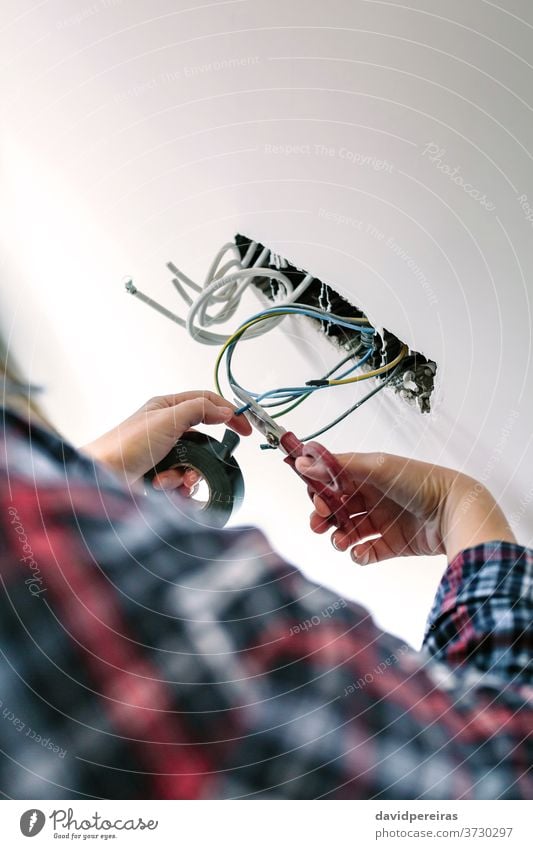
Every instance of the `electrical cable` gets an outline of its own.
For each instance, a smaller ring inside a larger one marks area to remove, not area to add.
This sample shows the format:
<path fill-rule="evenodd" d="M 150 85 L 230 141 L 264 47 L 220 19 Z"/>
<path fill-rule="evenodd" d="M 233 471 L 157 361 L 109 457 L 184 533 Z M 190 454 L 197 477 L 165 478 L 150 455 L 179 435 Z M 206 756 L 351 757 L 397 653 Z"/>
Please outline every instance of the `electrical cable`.
<path fill-rule="evenodd" d="M 215 363 L 215 383 L 218 393 L 222 394 L 218 373 L 222 359 L 227 349 L 235 343 L 251 328 L 256 324 L 270 319 L 272 315 L 303 314 L 327 322 L 342 326 L 368 334 L 375 334 L 374 328 L 364 326 L 360 323 L 356 324 L 361 319 L 354 319 L 350 320 L 345 317 L 328 314 L 304 305 L 293 304 L 289 307 L 276 307 L 270 308 L 254 316 L 238 328 L 225 342 L 220 350 Z M 230 363 L 231 361 L 232 350 L 229 355 Z"/>
<path fill-rule="evenodd" d="M 290 277 L 278 269 L 263 265 L 272 255 L 268 248 L 263 249 L 254 264 L 250 265 L 258 246 L 252 240 L 242 260 L 238 246 L 232 242 L 226 243 L 217 253 L 209 268 L 202 286 L 196 283 L 170 261 L 166 266 L 173 273 L 172 284 L 188 308 L 187 319 L 182 318 L 140 291 L 131 280 L 126 283 L 126 290 L 152 308 L 185 329 L 195 341 L 210 345 L 221 345 L 229 338 L 228 334 L 216 333 L 209 328 L 227 322 L 235 315 L 245 291 L 255 278 L 265 278 L 278 284 L 277 291 L 272 290 L 273 296 L 284 290 L 286 299 L 279 306 L 295 303 L 306 290 L 315 278 L 307 273 L 295 289 Z M 284 315 L 277 315 L 269 323 L 256 328 L 246 335 L 246 339 L 254 338 L 268 332 L 283 321 Z M 232 257 L 222 262 L 230 250 Z M 186 289 L 192 290 L 192 297 Z"/>
<path fill-rule="evenodd" d="M 365 346 L 362 342 L 356 349 L 345 356 L 321 378 L 324 380 L 329 377 L 347 362 L 357 356 L 361 350 Z M 273 418 L 277 418 L 289 412 L 297 406 L 311 394 L 311 392 L 306 392 L 304 397 L 300 396 L 297 402 L 293 405 L 272 415 Z M 269 409 L 279 406 L 281 406 L 286 402 L 280 401 L 275 401 L 268 404 L 263 404 L 262 406 Z M 358 362 L 353 368 L 357 368 L 362 364 Z M 373 351 L 375 349 L 370 349 L 369 356 Z"/>
<path fill-rule="evenodd" d="M 365 373 L 355 378 L 339 380 L 320 380 L 309 382 L 304 386 L 296 387 L 282 387 L 259 394 L 255 393 L 248 393 L 254 396 L 257 404 L 268 398 L 279 398 L 290 401 L 300 396 L 307 396 L 318 390 L 329 388 L 335 386 L 358 382 L 385 374 L 401 363 L 407 354 L 408 350 L 407 346 L 404 346 L 400 354 L 391 362 L 379 368 Z M 366 356 L 362 361 L 348 371 L 351 372 L 356 368 L 360 367 L 367 358 Z M 242 388 L 233 378 L 229 384 Z M 368 356 L 374 352 L 371 350 Z"/>
<path fill-rule="evenodd" d="M 215 366 L 215 382 L 218 390 L 221 394 L 218 372 L 222 358 L 227 349 L 231 347 L 228 356 L 230 363 L 235 344 L 248 329 L 257 323 L 268 319 L 273 315 L 281 313 L 291 313 L 309 315 L 322 321 L 337 324 L 358 330 L 363 333 L 375 333 L 374 329 L 354 324 L 358 319 L 349 320 L 344 317 L 336 316 L 309 309 L 301 305 L 293 305 L 293 307 L 277 307 L 266 310 L 251 319 L 241 326 L 226 342 L 219 353 Z M 305 386 L 312 387 L 318 383 L 322 387 L 353 383 L 368 379 L 385 373 L 396 366 L 407 353 L 408 347 L 404 345 L 399 355 L 391 362 L 356 377 L 349 377 L 324 381 L 311 381 Z M 302 391 L 306 391 L 306 387 L 302 387 Z"/>
<path fill-rule="evenodd" d="M 404 359 L 408 352 L 408 345 L 403 345 L 402 349 L 395 359 L 385 365 L 359 376 L 352 378 L 339 379 L 330 380 L 328 384 L 330 386 L 344 385 L 357 382 L 384 374 L 392 369 Z"/>
<path fill-rule="evenodd" d="M 261 403 L 265 399 L 272 397 L 282 397 L 289 396 L 289 400 L 293 400 L 297 396 L 301 394 L 308 394 L 331 385 L 331 381 L 323 386 L 323 380 L 317 381 L 318 385 L 314 386 L 296 387 L 288 387 L 267 391 L 256 396 L 255 399 L 257 403 Z M 364 365 L 365 363 L 374 352 L 371 348 L 364 357 L 350 369 L 343 374 L 348 374 Z M 239 385 L 235 383 L 236 387 Z M 335 371 L 336 369 L 331 370 Z"/>
<path fill-rule="evenodd" d="M 289 314 L 299 314 L 371 335 L 375 333 L 366 318 L 338 316 L 312 306 L 298 304 L 297 299 L 308 287 L 314 278 L 308 273 L 295 289 L 289 277 L 278 269 L 261 267 L 271 252 L 265 247 L 253 267 L 248 267 L 258 245 L 251 241 L 243 259 L 235 243 L 227 243 L 218 251 L 209 268 L 202 287 L 191 279 L 173 263 L 169 262 L 167 266 L 174 276 L 171 283 L 189 309 L 187 319 L 182 318 L 138 290 L 130 280 L 126 285 L 127 290 L 149 306 L 188 331 L 192 338 L 207 344 L 221 344 L 225 346 L 217 359 L 216 380 L 219 391 L 218 371 L 223 354 L 227 350 L 229 385 L 235 381 L 231 372 L 231 359 L 235 344 L 244 339 L 255 338 L 273 329 Z M 228 321 L 236 312 L 245 290 L 255 277 L 263 277 L 278 283 L 278 291 L 283 287 L 287 300 L 254 316 L 231 335 L 212 333 L 208 328 L 215 324 Z M 318 389 L 334 384 L 327 379 L 356 354 L 349 353 L 315 385 L 274 390 L 261 396 L 262 400 L 273 399 L 266 407 L 284 407 L 273 416 L 280 417 L 294 409 Z M 336 380 L 349 380 L 348 376 L 363 365 L 374 352 L 370 347 L 363 359 L 338 376 Z M 221 265 L 229 250 L 232 257 Z M 373 376 L 371 372 L 357 378 L 364 379 Z M 188 289 L 197 297 L 191 297 Z"/>
<path fill-rule="evenodd" d="M 323 379 L 308 382 L 305 386 L 295 387 L 283 387 L 260 393 L 250 393 L 259 404 L 268 398 L 274 398 L 292 402 L 289 406 L 272 417 L 277 418 L 291 411 L 314 392 L 326 388 L 353 383 L 383 375 L 388 375 L 374 389 L 334 420 L 303 440 L 306 441 L 322 434 L 337 424 L 392 382 L 401 370 L 401 364 L 408 352 L 408 348 L 405 344 L 399 353 L 391 362 L 356 377 L 346 377 L 365 364 L 375 351 L 371 346 L 362 359 L 336 378 L 329 379 L 347 360 L 353 358 L 353 353 L 344 358 L 326 374 Z M 215 368 L 215 381 L 221 394 L 218 372 L 223 355 L 226 351 L 226 365 L 228 380 L 231 386 L 240 387 L 231 372 L 231 360 L 238 342 L 247 329 L 256 323 L 269 318 L 272 314 L 282 312 L 282 307 L 267 310 L 257 315 L 241 326 L 227 341 L 220 352 Z M 294 305 L 286 310 L 295 314 L 310 315 L 310 310 L 302 305 Z M 318 311 L 312 310 L 312 317 L 319 317 L 324 321 L 335 321 L 341 317 L 325 314 L 318 316 Z M 353 329 L 357 328 L 362 334 L 365 330 L 367 335 L 375 332 L 370 328 L 356 325 L 350 320 L 347 325 Z M 244 405 L 237 410 L 237 414 L 245 412 L 249 405 Z M 356 351 L 359 352 L 366 343 L 362 342 Z M 343 324 L 348 323 L 343 318 Z"/>
<path fill-rule="evenodd" d="M 341 375 L 340 375 L 335 379 L 340 379 L 344 378 L 351 373 L 364 365 L 371 357 L 375 353 L 375 349 L 373 347 L 368 349 L 367 353 L 364 355 L 362 359 Z M 332 372 L 322 379 L 327 379 L 334 372 Z"/>
<path fill-rule="evenodd" d="M 272 414 L 272 418 L 276 419 L 285 415 L 293 410 L 309 397 L 313 393 L 314 388 L 307 387 L 307 391 L 299 395 L 294 395 L 289 400 L 294 402 L 284 409 Z M 358 363 L 350 369 L 348 373 L 358 368 L 374 353 L 374 349 L 370 349 L 367 355 Z M 346 361 L 346 357 L 340 363 L 328 372 L 324 379 L 339 368 Z M 262 404 L 262 406 L 269 409 L 283 403 L 278 401 L 271 404 Z M 355 355 L 351 354 L 348 358 L 351 358 Z M 267 397 L 268 393 L 263 396 L 263 397 Z"/>
<path fill-rule="evenodd" d="M 291 398 L 301 394 L 310 394 L 321 386 L 306 386 L 282 388 L 261 394 L 247 391 L 258 401 L 261 401 L 270 395 L 274 397 L 283 397 L 288 394 Z M 231 361 L 235 348 L 233 344 L 229 349 L 226 362 L 228 382 L 231 386 L 242 388 L 233 375 L 231 368 Z M 325 382 L 327 378 L 340 368 L 348 359 L 352 359 L 356 354 L 352 352 L 347 358 L 345 357 L 324 375 L 322 379 L 316 383 L 320 383 Z M 362 366 L 375 351 L 371 348 L 366 355 L 348 370 L 343 374 L 347 374 Z M 271 404 L 264 404 L 265 407 L 279 406 L 284 401 L 278 401 Z M 360 345 L 357 351 L 364 346 Z"/>
<path fill-rule="evenodd" d="M 315 439 L 341 422 L 349 415 L 358 409 L 375 395 L 380 392 L 396 378 L 401 371 L 401 360 L 396 366 L 392 373 L 385 378 L 381 383 L 365 396 L 346 410 L 338 417 L 323 427 L 303 438 L 301 442 L 306 442 Z"/>
<path fill-rule="evenodd" d="M 240 388 L 232 373 L 231 362 L 238 342 L 261 336 L 278 326 L 288 315 L 302 315 L 336 327 L 348 328 L 361 334 L 361 341 L 356 351 L 351 352 L 319 379 L 308 381 L 304 386 L 282 387 L 261 393 L 250 393 L 258 403 L 265 401 L 264 408 L 284 407 L 272 416 L 276 418 L 286 415 L 318 390 L 354 383 L 386 375 L 377 387 L 328 425 L 306 438 L 311 439 L 321 434 L 341 421 L 391 382 L 398 373 L 402 362 L 409 350 L 405 344 L 395 359 L 375 369 L 353 376 L 353 372 L 360 370 L 376 351 L 371 339 L 377 332 L 366 317 L 340 316 L 323 309 L 299 303 L 298 299 L 315 279 L 307 273 L 295 288 L 287 274 L 279 269 L 287 264 L 265 247 L 255 260 L 254 265 L 250 265 L 258 249 L 257 243 L 251 240 L 243 257 L 238 246 L 233 242 L 228 242 L 218 251 L 210 265 L 202 285 L 198 284 L 171 262 L 166 265 L 173 275 L 172 283 L 176 292 L 189 309 L 185 320 L 137 289 L 129 279 L 125 288 L 140 300 L 187 331 L 193 340 L 210 345 L 221 345 L 215 364 L 215 382 L 218 392 L 222 395 L 219 376 L 220 365 L 225 354 L 227 377 L 230 385 Z M 283 289 L 285 299 L 251 317 L 232 334 L 215 333 L 209 328 L 229 321 L 239 308 L 244 293 L 255 278 L 265 278 L 270 281 L 273 300 Z M 368 349 L 360 360 L 335 377 L 342 365 L 355 358 L 364 346 Z M 273 260 L 276 264 L 276 269 L 264 264 Z M 237 412 L 245 412 L 246 405 Z M 274 281 L 278 286 L 274 292 Z"/>
<path fill-rule="evenodd" d="M 393 369 L 391 373 L 381 381 L 379 385 L 373 389 L 361 399 L 352 405 L 339 416 L 316 431 L 302 438 L 302 442 L 306 442 L 316 438 L 329 430 L 338 424 L 390 384 L 394 381 L 401 372 L 402 362 L 408 352 L 407 346 L 404 346 L 401 355 L 390 365 Z M 299 398 L 295 404 L 291 407 L 283 412 L 288 412 L 293 409 L 307 397 L 306 395 Z M 245 404 L 241 409 L 237 410 L 237 414 L 244 412 L 248 408 Z M 258 396 L 256 400 L 260 401 L 262 396 Z M 319 385 L 316 389 L 325 388 Z M 264 393 L 265 397 L 272 393 Z M 279 417 L 279 414 L 273 418 Z"/>

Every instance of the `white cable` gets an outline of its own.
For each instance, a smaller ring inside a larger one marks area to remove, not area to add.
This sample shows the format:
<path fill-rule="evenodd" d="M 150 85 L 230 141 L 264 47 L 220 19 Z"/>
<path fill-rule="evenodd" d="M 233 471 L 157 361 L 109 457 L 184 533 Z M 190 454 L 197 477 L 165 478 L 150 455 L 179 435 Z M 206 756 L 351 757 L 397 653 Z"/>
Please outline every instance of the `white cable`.
<path fill-rule="evenodd" d="M 166 264 L 173 275 L 172 284 L 189 309 L 186 321 L 139 291 L 131 282 L 126 287 L 130 292 L 151 307 L 186 329 L 193 339 L 201 343 L 211 345 L 223 345 L 230 335 L 210 331 L 210 327 L 227 322 L 237 311 L 244 293 L 254 278 L 262 277 L 279 282 L 278 292 L 283 286 L 287 298 L 274 305 L 279 307 L 295 303 L 314 278 L 308 273 L 295 289 L 288 276 L 276 268 L 262 266 L 271 252 L 265 247 L 252 267 L 250 263 L 257 248 L 257 243 L 252 241 L 241 261 L 239 249 L 235 243 L 229 242 L 222 246 L 211 263 L 202 286 L 198 285 L 171 262 Z M 280 323 L 287 316 L 280 316 L 248 329 L 241 338 L 250 339 L 267 333 Z M 233 256 L 221 264 L 230 250 Z M 188 293 L 185 287 L 191 289 L 192 295 Z"/>

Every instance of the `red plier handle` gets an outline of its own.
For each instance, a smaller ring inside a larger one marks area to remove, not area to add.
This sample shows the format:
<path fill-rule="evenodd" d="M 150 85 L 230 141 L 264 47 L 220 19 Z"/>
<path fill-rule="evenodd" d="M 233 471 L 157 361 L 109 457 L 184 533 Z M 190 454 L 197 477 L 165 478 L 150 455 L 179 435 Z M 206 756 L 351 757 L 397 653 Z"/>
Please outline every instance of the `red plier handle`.
<path fill-rule="evenodd" d="M 350 514 L 341 498 L 342 494 L 348 491 L 346 474 L 337 459 L 325 448 L 317 442 L 302 443 L 292 432 L 285 432 L 280 440 L 280 444 L 287 455 L 283 461 L 289 464 L 306 483 L 309 496 L 312 500 L 315 494 L 321 497 L 331 512 L 330 523 L 340 528 L 349 526 Z M 295 462 L 298 457 L 307 457 L 316 462 L 321 462 L 328 473 L 328 482 L 324 483 L 312 479 L 301 473 L 296 469 Z"/>

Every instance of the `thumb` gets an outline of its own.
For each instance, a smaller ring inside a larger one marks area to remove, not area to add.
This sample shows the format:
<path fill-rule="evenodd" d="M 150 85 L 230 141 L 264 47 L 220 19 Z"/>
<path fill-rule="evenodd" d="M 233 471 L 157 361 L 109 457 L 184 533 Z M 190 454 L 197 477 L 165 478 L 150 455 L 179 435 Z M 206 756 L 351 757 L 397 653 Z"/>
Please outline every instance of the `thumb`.
<path fill-rule="evenodd" d="M 423 485 L 425 478 L 435 469 L 431 465 L 400 456 L 377 452 L 339 454 L 335 456 L 344 473 L 357 488 L 363 485 L 370 485 L 404 506 L 410 503 L 418 488 Z M 296 460 L 296 467 L 299 472 L 314 480 L 326 483 L 330 474 L 322 462 L 303 457 Z"/>
<path fill-rule="evenodd" d="M 156 412 L 160 425 L 167 426 L 164 428 L 177 438 L 192 427 L 201 423 L 212 424 L 219 424 L 229 422 L 234 413 L 233 408 L 220 406 L 203 397 L 185 401 L 173 407 L 165 408 Z"/>
<path fill-rule="evenodd" d="M 337 459 L 347 475 L 353 482 L 356 488 L 371 486 L 403 508 L 420 514 L 430 513 L 436 509 L 446 496 L 454 473 L 444 467 L 402 456 L 380 452 L 373 453 L 358 453 L 337 455 Z"/>
<path fill-rule="evenodd" d="M 320 459 L 314 459 L 307 456 L 297 457 L 295 464 L 295 469 L 301 474 L 311 479 L 319 482 L 328 483 L 331 479 L 331 473 L 327 468 L 324 462 Z"/>

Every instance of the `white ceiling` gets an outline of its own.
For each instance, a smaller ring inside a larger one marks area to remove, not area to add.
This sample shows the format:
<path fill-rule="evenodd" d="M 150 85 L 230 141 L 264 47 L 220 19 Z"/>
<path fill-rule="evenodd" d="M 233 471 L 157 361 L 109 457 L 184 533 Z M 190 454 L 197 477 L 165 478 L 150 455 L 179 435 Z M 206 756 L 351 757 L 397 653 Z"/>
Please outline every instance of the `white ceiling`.
<path fill-rule="evenodd" d="M 523 543 L 532 541 L 533 478 L 530 296 L 532 288 L 533 200 L 533 10 L 528 0 L 414 0 L 410 3 L 376 0 L 233 0 L 210 3 L 168 0 L 3 0 L 0 28 L 3 172 L 0 203 L 3 274 L 2 300 L 3 330 L 28 375 L 47 386 L 46 408 L 69 438 L 80 444 L 115 422 L 152 394 L 212 385 L 213 350 L 194 345 L 180 330 L 123 293 L 124 277 L 173 308 L 178 308 L 164 264 L 169 259 L 199 279 L 219 246 L 239 231 L 256 238 L 328 282 L 371 316 L 439 364 L 435 412 L 425 418 L 385 392 L 323 440 L 332 450 L 387 450 L 453 465 L 483 479 L 502 500 Z M 258 452 L 256 439 L 239 452 L 249 488 L 241 519 L 263 525 L 277 548 L 312 574 L 369 605 L 381 623 L 417 643 L 443 561 L 392 562 L 369 570 L 357 569 L 306 530 L 308 506 L 302 487 L 274 454 Z M 335 354 L 310 330 L 297 325 L 251 345 L 235 362 L 245 385 L 264 389 L 316 374 Z M 300 433 L 338 413 L 354 396 L 349 390 L 335 394 L 290 421 Z M 257 309 L 252 294 L 241 315 Z"/>

